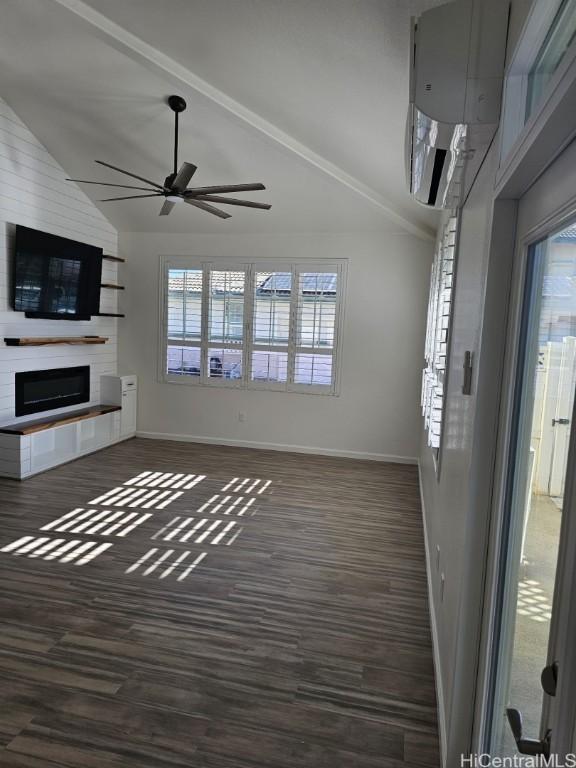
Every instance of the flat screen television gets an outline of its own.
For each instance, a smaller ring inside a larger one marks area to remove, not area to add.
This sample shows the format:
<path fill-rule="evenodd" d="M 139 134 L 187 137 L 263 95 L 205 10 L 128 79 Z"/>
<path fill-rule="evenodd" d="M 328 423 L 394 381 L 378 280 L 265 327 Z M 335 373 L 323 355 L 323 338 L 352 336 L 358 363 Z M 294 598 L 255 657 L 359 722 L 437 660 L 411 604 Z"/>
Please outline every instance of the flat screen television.
<path fill-rule="evenodd" d="M 102 249 L 78 242 L 18 225 L 16 231 L 12 278 L 12 305 L 14 310 L 26 312 L 26 317 L 75 320 L 86 320 L 99 312 L 100 289 L 102 264 Z"/>

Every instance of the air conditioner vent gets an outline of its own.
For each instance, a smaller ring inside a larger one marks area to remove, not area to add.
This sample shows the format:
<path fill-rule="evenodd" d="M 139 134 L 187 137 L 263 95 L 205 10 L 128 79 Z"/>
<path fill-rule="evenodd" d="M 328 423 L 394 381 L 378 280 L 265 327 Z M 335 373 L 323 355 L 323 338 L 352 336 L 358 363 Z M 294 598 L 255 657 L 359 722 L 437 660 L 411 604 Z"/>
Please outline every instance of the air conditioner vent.
<path fill-rule="evenodd" d="M 444 169 L 447 154 L 447 150 L 439 149 L 435 151 L 432 169 L 432 176 L 430 184 L 430 189 L 428 201 L 427 205 L 435 206 Z"/>

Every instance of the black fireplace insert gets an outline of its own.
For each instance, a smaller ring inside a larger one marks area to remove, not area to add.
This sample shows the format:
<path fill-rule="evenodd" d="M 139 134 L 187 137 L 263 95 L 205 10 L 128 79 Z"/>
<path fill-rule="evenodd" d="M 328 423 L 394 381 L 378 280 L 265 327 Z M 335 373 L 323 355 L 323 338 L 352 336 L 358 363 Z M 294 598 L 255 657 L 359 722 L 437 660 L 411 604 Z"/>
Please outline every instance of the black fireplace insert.
<path fill-rule="evenodd" d="M 69 406 L 90 401 L 90 366 L 77 366 L 64 368 L 21 372 L 15 374 L 15 416 L 21 416 Z"/>

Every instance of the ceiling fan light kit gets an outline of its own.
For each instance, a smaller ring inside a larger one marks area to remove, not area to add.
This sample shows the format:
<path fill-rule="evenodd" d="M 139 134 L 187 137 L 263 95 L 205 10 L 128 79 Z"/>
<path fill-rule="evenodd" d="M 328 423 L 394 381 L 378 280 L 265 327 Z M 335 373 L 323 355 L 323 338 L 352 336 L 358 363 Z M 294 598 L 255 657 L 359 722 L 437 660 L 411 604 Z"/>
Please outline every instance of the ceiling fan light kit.
<path fill-rule="evenodd" d="M 94 162 L 144 183 L 146 187 L 76 179 L 66 179 L 74 182 L 141 191 L 148 193 L 107 198 L 100 201 L 105 202 L 154 197 L 164 197 L 164 202 L 158 215 L 168 215 L 175 205 L 183 202 L 224 219 L 230 218 L 230 214 L 210 204 L 214 202 L 221 204 L 267 210 L 271 208 L 270 204 L 220 196 L 227 193 L 264 190 L 265 186 L 260 183 L 210 186 L 202 187 L 187 187 L 197 168 L 194 164 L 185 162 L 178 168 L 179 116 L 186 108 L 186 102 L 181 96 L 171 95 L 167 100 L 168 105 L 175 115 L 173 170 L 166 178 L 163 184 L 159 184 L 146 178 L 99 160 Z"/>

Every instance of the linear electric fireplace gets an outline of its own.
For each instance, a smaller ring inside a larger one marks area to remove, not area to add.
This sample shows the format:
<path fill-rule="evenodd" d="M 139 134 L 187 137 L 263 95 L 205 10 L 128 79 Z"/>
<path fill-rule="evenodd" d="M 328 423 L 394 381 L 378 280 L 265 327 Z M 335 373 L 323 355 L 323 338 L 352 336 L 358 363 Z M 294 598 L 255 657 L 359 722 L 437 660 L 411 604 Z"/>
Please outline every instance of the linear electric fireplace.
<path fill-rule="evenodd" d="M 90 366 L 78 366 L 65 368 L 20 372 L 15 374 L 15 416 L 21 416 L 64 407 L 90 401 Z"/>

